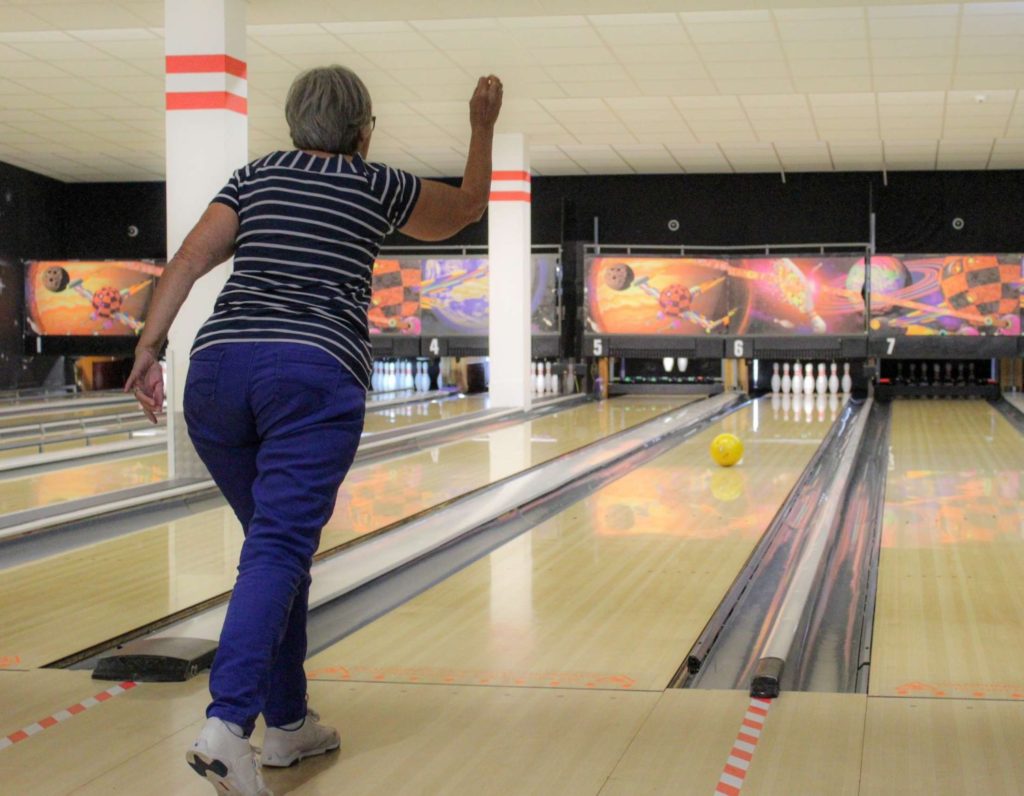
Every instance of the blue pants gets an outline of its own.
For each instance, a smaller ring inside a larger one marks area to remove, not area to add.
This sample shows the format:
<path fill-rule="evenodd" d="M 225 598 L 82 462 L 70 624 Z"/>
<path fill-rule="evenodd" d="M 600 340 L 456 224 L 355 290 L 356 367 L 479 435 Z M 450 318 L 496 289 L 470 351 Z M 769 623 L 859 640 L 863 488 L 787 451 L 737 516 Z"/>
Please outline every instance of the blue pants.
<path fill-rule="evenodd" d="M 306 680 L 303 665 L 306 653 L 306 623 L 311 564 L 323 527 L 333 512 L 338 489 L 354 458 L 364 424 L 365 390 L 336 359 L 319 349 L 298 343 L 224 343 L 199 351 L 192 357 L 185 388 L 184 411 L 190 437 L 199 455 L 242 524 L 245 536 L 236 579 L 210 678 L 212 701 L 206 714 L 240 725 L 248 735 L 261 712 L 269 727 L 287 724 L 305 717 Z"/>

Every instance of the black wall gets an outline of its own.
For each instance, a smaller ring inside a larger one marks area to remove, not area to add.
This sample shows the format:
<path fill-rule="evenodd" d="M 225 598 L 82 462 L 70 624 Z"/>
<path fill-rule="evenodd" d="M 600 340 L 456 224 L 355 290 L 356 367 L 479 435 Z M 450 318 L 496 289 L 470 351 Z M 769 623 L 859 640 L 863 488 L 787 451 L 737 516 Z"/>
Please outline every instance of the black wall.
<path fill-rule="evenodd" d="M 65 224 L 67 243 L 67 258 L 75 259 L 164 259 L 166 247 L 165 183 L 156 182 L 138 183 L 87 183 L 69 184 L 65 186 L 66 208 Z"/>
<path fill-rule="evenodd" d="M 1024 243 L 1024 171 L 987 172 L 891 172 L 886 186 L 876 173 L 788 174 L 784 184 L 778 175 L 658 175 L 538 177 L 533 180 L 532 224 L 535 243 L 559 243 L 562 239 L 563 200 L 575 206 L 575 239 L 592 240 L 594 216 L 598 218 L 600 240 L 605 243 L 676 245 L 737 245 L 867 241 L 869 235 L 868 210 L 874 202 L 878 250 L 896 252 L 1023 251 Z M 136 257 L 161 259 L 165 256 L 164 186 L 160 183 L 69 184 L 64 191 L 66 256 L 70 258 Z M 487 217 L 450 240 L 457 245 L 486 245 Z M 417 243 L 395 233 L 386 245 Z M 962 230 L 954 229 L 952 222 L 957 216 L 965 221 Z M 680 229 L 672 232 L 667 225 L 674 218 Z M 137 237 L 128 237 L 132 224 L 139 229 Z"/>
<path fill-rule="evenodd" d="M 569 239 L 593 241 L 595 216 L 598 220 L 599 240 L 604 243 L 709 246 L 772 244 L 866 242 L 869 238 L 869 208 L 875 207 L 877 250 L 901 253 L 1024 251 L 1024 171 L 987 172 L 891 172 L 886 183 L 876 173 L 788 173 L 784 183 L 777 174 L 725 175 L 643 175 L 567 177 L 538 177 L 533 180 L 532 223 L 534 243 L 559 243 L 562 239 L 563 200 L 573 205 L 575 222 L 567 233 Z M 451 240 L 458 245 L 486 244 L 486 218 Z M 396 235 L 389 243 L 400 244 L 413 242 Z M 963 228 L 954 229 L 953 220 L 963 218 Z M 669 230 L 669 220 L 679 221 L 678 230 Z"/>

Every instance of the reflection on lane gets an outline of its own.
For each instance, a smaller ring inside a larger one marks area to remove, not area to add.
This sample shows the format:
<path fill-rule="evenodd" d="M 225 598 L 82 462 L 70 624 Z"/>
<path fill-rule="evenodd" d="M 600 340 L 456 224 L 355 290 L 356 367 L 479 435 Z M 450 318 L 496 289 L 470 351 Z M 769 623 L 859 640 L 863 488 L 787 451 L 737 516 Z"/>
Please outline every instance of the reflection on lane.
<path fill-rule="evenodd" d="M 307 668 L 319 678 L 590 688 L 664 689 L 832 424 L 828 419 L 792 422 L 773 417 L 770 400 L 762 400 L 740 411 L 575 504 L 312 659 Z M 713 465 L 707 449 L 712 438 L 722 431 L 737 434 L 745 442 L 745 460 L 730 470 Z"/>
<path fill-rule="evenodd" d="M 1024 618 L 1024 438 L 991 406 L 981 401 L 909 401 L 894 401 L 869 692 L 880 695 L 973 698 L 1024 699 L 1024 647 L 1020 631 Z"/>
<path fill-rule="evenodd" d="M 457 398 L 437 399 L 407 403 L 380 409 L 375 409 L 372 404 L 368 404 L 364 428 L 364 434 L 378 433 L 395 429 L 408 427 L 420 423 L 452 418 L 487 409 L 489 402 L 487 394 L 480 394 Z"/>
<path fill-rule="evenodd" d="M 117 490 L 150 484 L 167 478 L 167 453 L 161 452 L 142 456 L 130 457 L 55 470 L 26 477 L 0 480 L 0 514 L 48 506 L 67 501 L 91 497 Z"/>
<path fill-rule="evenodd" d="M 233 513 L 224 507 L 0 572 L 0 655 L 19 656 L 26 667 L 41 665 L 231 589 L 243 536 Z M 537 421 L 353 469 L 339 497 L 336 513 L 321 540 L 321 550 L 383 526 L 489 481 L 524 460 L 536 464 L 569 449 L 669 410 L 681 401 L 632 398 L 583 405 Z M 68 599 L 67 583 L 75 584 L 74 599 Z"/>

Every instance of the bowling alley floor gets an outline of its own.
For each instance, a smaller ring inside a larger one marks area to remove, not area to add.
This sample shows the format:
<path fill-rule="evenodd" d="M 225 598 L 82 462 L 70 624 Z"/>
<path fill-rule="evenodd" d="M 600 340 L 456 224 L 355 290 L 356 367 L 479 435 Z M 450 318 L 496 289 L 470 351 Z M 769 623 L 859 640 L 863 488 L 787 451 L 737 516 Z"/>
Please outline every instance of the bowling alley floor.
<path fill-rule="evenodd" d="M 868 694 L 786 693 L 763 709 L 744 692 L 666 689 L 670 677 L 831 424 L 810 415 L 790 419 L 764 401 L 736 413 L 591 495 L 309 660 L 311 704 L 343 733 L 341 752 L 265 774 L 276 794 L 713 794 L 1000 794 L 1024 794 L 1024 667 L 1020 630 L 1024 625 L 1024 438 L 988 404 L 975 401 L 894 402 L 870 687 Z M 0 790 L 15 794 L 212 793 L 184 764 L 183 752 L 202 724 L 206 677 L 181 684 L 145 684 L 100 698 L 114 684 L 90 680 L 86 672 L 41 670 L 11 656 L 0 657 L 0 731 L 17 740 L 0 749 Z M 705 456 L 709 437 L 726 429 L 744 438 L 748 456 L 735 470 L 711 469 Z"/>

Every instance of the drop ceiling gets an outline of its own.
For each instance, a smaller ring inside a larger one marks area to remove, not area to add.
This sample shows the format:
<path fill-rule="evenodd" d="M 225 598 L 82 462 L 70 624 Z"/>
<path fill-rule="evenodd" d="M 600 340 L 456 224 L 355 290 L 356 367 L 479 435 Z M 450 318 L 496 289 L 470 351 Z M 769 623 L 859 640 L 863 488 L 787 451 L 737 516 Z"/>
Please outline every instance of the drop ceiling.
<path fill-rule="evenodd" d="M 478 74 L 495 72 L 507 86 L 500 130 L 527 133 L 533 169 L 539 175 L 580 174 L 972 169 L 1014 169 L 1024 166 L 1024 2 L 842 4 L 793 0 L 732 2 L 561 0 L 394 0 L 360 4 L 348 0 L 251 0 L 247 11 L 251 156 L 289 145 L 282 107 L 289 81 L 303 68 L 337 61 L 353 67 L 370 87 L 378 120 L 371 156 L 427 176 L 460 175 L 469 134 L 465 102 Z M 67 181 L 162 180 L 164 152 L 163 2 L 67 2 L 0 0 L 0 160 Z"/>

